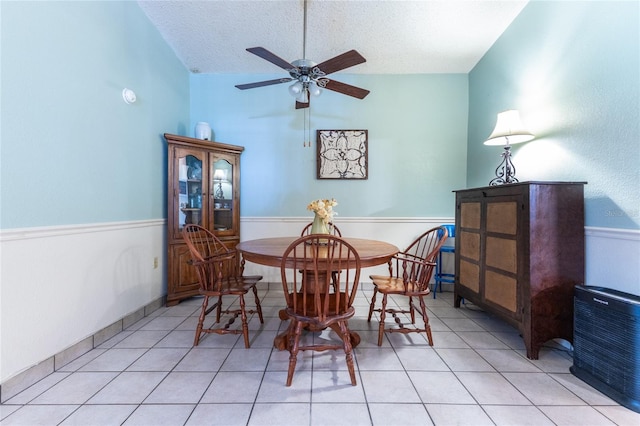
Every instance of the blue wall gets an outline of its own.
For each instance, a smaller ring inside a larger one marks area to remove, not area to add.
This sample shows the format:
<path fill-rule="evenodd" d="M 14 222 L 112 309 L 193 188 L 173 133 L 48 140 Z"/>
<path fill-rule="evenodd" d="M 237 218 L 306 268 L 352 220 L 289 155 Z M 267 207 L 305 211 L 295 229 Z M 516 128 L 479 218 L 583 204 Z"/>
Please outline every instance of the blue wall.
<path fill-rule="evenodd" d="M 316 197 L 337 197 L 339 216 L 453 216 L 453 189 L 487 185 L 499 160 L 500 148 L 481 145 L 494 126 L 496 113 L 513 107 L 518 109 L 538 139 L 513 147 L 520 180 L 586 180 L 587 226 L 638 229 L 640 220 L 639 2 L 531 2 L 469 75 L 358 75 L 338 73 L 336 79 L 372 90 L 367 99 L 359 100 L 327 91 L 312 101 L 310 135 L 304 135 L 303 111 L 295 111 L 284 84 L 240 92 L 234 85 L 282 75 L 190 75 L 135 2 L 5 2 L 1 3 L 2 117 L 0 156 L 0 229 L 165 218 L 166 149 L 162 132 L 191 135 L 196 121 L 210 121 L 216 140 L 247 147 L 242 159 L 242 216 L 306 216 L 305 203 Z M 369 179 L 365 181 L 329 181 L 316 179 L 315 129 L 369 129 Z M 127 106 L 120 97 L 124 86 L 137 91 L 138 102 Z M 312 148 L 301 145 L 310 136 Z"/>
<path fill-rule="evenodd" d="M 496 114 L 507 109 L 519 109 L 522 117 L 537 138 L 531 142 L 514 146 L 514 160 L 519 180 L 589 181 L 585 188 L 586 226 L 634 229 L 640 229 L 640 3 L 636 1 L 575 1 L 567 2 L 531 1 L 470 74 L 468 158 L 467 182 L 470 187 L 487 185 L 500 161 L 501 147 L 482 145 L 495 126 Z"/>
<path fill-rule="evenodd" d="M 185 132 L 189 121 L 189 74 L 135 2 L 13 2 L 1 1 L 2 117 L 0 163 L 0 229 L 165 218 L 166 202 L 166 145 L 162 136 L 163 131 Z M 137 93 L 138 101 L 130 106 L 124 103 L 121 92 L 126 86 Z"/>
<path fill-rule="evenodd" d="M 358 75 L 338 73 L 331 76 L 337 80 L 371 90 L 367 98 L 360 100 L 326 90 L 318 98 L 312 98 L 310 111 L 311 147 L 303 147 L 303 140 L 309 140 L 309 132 L 305 132 L 304 110 L 297 110 L 285 84 L 240 91 L 233 85 L 277 78 L 284 74 L 262 75 L 191 75 L 191 130 L 197 121 L 208 121 L 212 126 L 215 140 L 243 146 L 241 214 L 245 216 L 303 216 L 311 214 L 304 209 L 310 200 L 318 198 L 336 198 L 340 205 L 335 209 L 341 217 L 450 217 L 454 215 L 454 198 L 452 191 L 465 186 L 468 82 L 465 74 L 431 75 Z M 369 180 L 348 180 L 332 181 L 316 179 L 316 129 L 367 129 L 369 137 Z"/>

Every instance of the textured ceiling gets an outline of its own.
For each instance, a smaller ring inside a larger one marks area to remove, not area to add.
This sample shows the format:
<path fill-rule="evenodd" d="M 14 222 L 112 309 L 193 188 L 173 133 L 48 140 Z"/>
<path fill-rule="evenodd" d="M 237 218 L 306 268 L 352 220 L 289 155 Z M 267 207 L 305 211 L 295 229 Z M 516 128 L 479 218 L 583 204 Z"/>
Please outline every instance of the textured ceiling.
<path fill-rule="evenodd" d="M 417 1 L 397 0 L 307 0 L 306 58 L 319 63 L 353 48 L 366 58 L 366 63 L 349 68 L 346 72 L 366 74 L 455 73 L 468 73 L 524 7 L 529 0 L 421 0 Z M 139 5 L 188 69 L 202 73 L 273 73 L 279 70 L 275 65 L 247 52 L 245 48 L 261 46 L 289 62 L 303 58 L 304 27 L 304 0 L 257 0 L 157 1 L 138 1 Z"/>

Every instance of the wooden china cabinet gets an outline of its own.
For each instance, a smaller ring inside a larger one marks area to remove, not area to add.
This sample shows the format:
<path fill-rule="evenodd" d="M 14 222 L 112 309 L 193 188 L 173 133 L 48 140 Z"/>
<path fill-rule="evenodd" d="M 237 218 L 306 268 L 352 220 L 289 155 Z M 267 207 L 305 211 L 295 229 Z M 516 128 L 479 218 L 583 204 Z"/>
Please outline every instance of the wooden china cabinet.
<path fill-rule="evenodd" d="M 212 231 L 231 249 L 240 241 L 240 157 L 243 147 L 164 133 L 168 146 L 167 239 L 168 243 L 167 270 L 168 287 L 167 292 L 167 306 L 175 305 L 184 299 L 198 294 L 198 280 L 195 268 L 187 263 L 190 257 L 187 247 L 180 233 L 185 224 L 198 224 Z"/>
<path fill-rule="evenodd" d="M 455 307 L 459 307 L 462 297 L 517 327 L 522 334 L 528 359 L 538 359 L 540 347 L 549 339 L 560 338 L 573 342 L 573 287 L 584 283 L 584 182 L 525 182 L 462 190 L 456 191 L 456 248 L 454 298 Z"/>

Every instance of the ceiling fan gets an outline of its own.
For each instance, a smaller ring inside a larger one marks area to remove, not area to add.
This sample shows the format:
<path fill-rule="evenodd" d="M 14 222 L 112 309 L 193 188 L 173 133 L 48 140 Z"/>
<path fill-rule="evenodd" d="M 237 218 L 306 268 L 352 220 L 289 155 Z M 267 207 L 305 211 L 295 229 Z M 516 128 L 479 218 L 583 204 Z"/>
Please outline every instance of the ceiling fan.
<path fill-rule="evenodd" d="M 290 63 L 262 47 L 252 47 L 245 50 L 262 58 L 287 71 L 290 77 L 238 85 L 234 87 L 243 90 L 295 81 L 289 88 L 290 94 L 296 98 L 295 109 L 309 108 L 310 96 L 318 96 L 323 88 L 360 99 L 366 98 L 370 91 L 325 77 L 332 73 L 366 62 L 366 59 L 355 50 L 351 50 L 318 64 L 308 59 L 299 59 Z M 306 57 L 307 0 L 304 1 L 303 57 Z"/>

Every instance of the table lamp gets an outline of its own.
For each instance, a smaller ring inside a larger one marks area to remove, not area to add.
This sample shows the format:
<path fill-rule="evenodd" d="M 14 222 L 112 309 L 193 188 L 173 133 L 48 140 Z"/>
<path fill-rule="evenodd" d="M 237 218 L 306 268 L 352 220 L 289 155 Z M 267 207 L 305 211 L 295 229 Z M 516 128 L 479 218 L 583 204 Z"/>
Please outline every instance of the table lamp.
<path fill-rule="evenodd" d="M 224 194 L 222 188 L 222 181 L 226 181 L 226 171 L 222 169 L 216 169 L 214 172 L 213 180 L 218 182 L 218 186 L 217 187 L 214 195 L 216 199 L 224 199 Z"/>
<path fill-rule="evenodd" d="M 495 171 L 496 177 L 490 181 L 489 185 L 493 186 L 502 184 L 517 183 L 518 181 L 515 176 L 515 168 L 511 160 L 511 154 L 510 149 L 512 144 L 522 143 L 532 140 L 535 136 L 526 129 L 521 120 L 518 110 L 509 110 L 497 114 L 497 122 L 493 131 L 489 137 L 484 143 L 486 145 L 504 145 L 504 151 L 501 155 L 503 159 Z"/>

